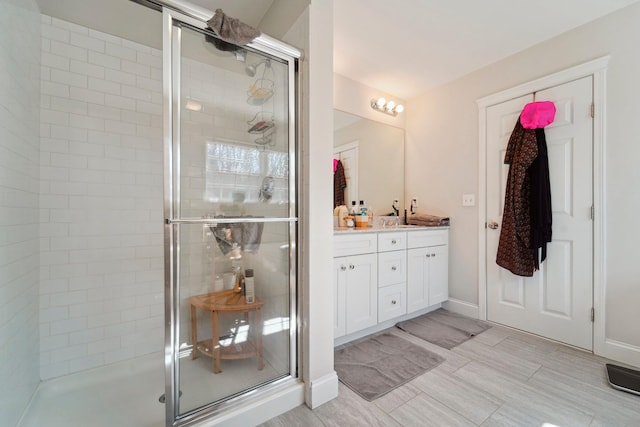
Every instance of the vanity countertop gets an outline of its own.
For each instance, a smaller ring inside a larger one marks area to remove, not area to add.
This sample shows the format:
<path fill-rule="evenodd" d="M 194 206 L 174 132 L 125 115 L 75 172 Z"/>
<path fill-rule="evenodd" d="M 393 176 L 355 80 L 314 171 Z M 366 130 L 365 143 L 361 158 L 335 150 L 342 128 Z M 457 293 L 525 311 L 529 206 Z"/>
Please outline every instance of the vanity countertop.
<path fill-rule="evenodd" d="M 334 234 L 366 233 L 367 232 L 396 232 L 400 231 L 421 230 L 430 230 L 449 229 L 451 226 L 428 226 L 406 225 L 401 225 L 397 226 L 386 226 L 388 227 L 375 226 L 363 228 L 338 227 L 334 227 Z"/>

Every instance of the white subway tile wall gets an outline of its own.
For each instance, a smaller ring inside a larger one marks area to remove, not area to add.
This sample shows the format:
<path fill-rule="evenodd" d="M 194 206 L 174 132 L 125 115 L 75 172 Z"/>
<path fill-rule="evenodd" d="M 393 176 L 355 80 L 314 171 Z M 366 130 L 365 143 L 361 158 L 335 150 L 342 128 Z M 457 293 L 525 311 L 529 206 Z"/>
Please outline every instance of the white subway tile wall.
<path fill-rule="evenodd" d="M 15 426 L 39 384 L 39 314 L 38 297 L 39 263 L 39 217 L 38 204 L 39 182 L 39 143 L 40 63 L 40 15 L 34 0 L 0 0 L 0 362 L 0 376 L 2 383 L 0 390 L 0 426 Z M 54 317 L 58 314 L 52 309 L 46 316 Z"/>
<path fill-rule="evenodd" d="M 40 197 L 41 216 L 40 361 L 43 380 L 161 350 L 163 345 L 162 90 L 161 51 L 46 16 L 42 20 L 41 114 Z M 185 112 L 183 134 L 183 215 L 196 217 L 216 213 L 211 191 L 230 197 L 229 189 L 246 180 L 253 190 L 246 192 L 253 203 L 243 206 L 247 215 L 287 216 L 287 207 L 279 202 L 286 200 L 286 181 L 276 175 L 278 201 L 270 204 L 256 203 L 261 177 L 234 175 L 232 182 L 225 183 L 223 174 L 207 175 L 206 144 L 221 141 L 241 142 L 259 151 L 261 157 L 288 150 L 283 124 L 287 109 L 279 104 L 275 113 L 278 126 L 273 147 L 258 147 L 246 127 L 254 112 L 246 101 L 246 90 L 254 80 L 245 75 L 242 63 L 235 72 L 186 59 L 181 73 L 189 82 L 184 94 L 208 105 L 203 113 Z M 257 295 L 265 301 L 265 320 L 279 321 L 288 315 L 288 279 L 287 226 L 265 226 L 259 258 L 255 260 Z M 184 235 L 183 296 L 210 291 L 213 281 L 210 263 L 212 239 L 194 226 Z M 288 355 L 288 333 L 265 336 L 265 353 Z M 183 303 L 182 321 L 189 326 L 189 307 Z M 205 185 L 205 177 L 215 178 L 218 188 Z M 230 268 L 229 262 L 214 266 L 219 273 Z M 286 99 L 284 91 L 278 97 L 281 105 Z"/>
<path fill-rule="evenodd" d="M 163 238 L 162 205 L 163 198 L 161 60 L 160 51 L 54 18 L 42 16 L 42 42 L 37 45 L 42 46 L 40 111 L 41 121 L 40 249 L 40 369 L 42 380 L 112 363 L 125 359 L 161 350 L 163 346 Z"/>

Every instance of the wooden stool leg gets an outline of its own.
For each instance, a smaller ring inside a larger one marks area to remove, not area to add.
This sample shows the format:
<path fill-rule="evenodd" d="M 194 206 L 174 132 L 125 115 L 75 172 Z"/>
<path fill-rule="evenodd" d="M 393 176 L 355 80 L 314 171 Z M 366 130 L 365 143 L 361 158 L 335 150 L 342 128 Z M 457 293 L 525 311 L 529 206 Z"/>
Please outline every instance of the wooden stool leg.
<path fill-rule="evenodd" d="M 264 367 L 263 357 L 262 336 L 263 331 L 262 322 L 261 310 L 259 307 L 254 313 L 255 320 L 256 334 L 255 340 L 256 348 L 256 353 L 258 370 L 262 370 Z"/>
<path fill-rule="evenodd" d="M 190 306 L 191 326 L 191 337 L 193 349 L 192 350 L 192 359 L 196 359 L 198 357 L 197 340 L 197 325 L 196 308 L 193 304 Z"/>
<path fill-rule="evenodd" d="M 213 372 L 217 374 L 221 372 L 220 363 L 220 354 L 219 335 L 219 331 L 218 314 L 215 310 L 211 312 L 212 330 L 212 342 L 213 364 Z"/>

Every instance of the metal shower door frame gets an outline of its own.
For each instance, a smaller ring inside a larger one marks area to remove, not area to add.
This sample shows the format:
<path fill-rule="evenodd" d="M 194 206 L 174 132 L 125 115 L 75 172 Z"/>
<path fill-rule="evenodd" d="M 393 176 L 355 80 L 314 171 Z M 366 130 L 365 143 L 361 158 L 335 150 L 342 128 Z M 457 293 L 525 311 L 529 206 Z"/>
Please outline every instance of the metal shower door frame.
<path fill-rule="evenodd" d="M 184 8 L 185 14 L 176 9 L 184 3 L 175 1 L 151 1 L 154 5 L 162 5 L 163 35 L 163 142 L 164 164 L 164 242 L 165 276 L 164 292 L 165 296 L 165 344 L 164 359 L 165 365 L 166 427 L 188 425 L 222 413 L 245 402 L 276 391 L 298 381 L 298 369 L 300 358 L 298 353 L 299 327 L 297 283 L 298 279 L 297 265 L 298 207 L 297 203 L 298 185 L 298 161 L 299 129 L 297 119 L 299 84 L 297 77 L 298 61 L 302 55 L 297 49 L 263 35 L 247 45 L 250 50 L 280 59 L 287 63 L 288 81 L 289 201 L 288 218 L 262 218 L 261 222 L 289 223 L 289 287 L 290 305 L 289 356 L 290 364 L 289 375 L 258 387 L 219 403 L 212 403 L 180 415 L 179 410 L 179 332 L 180 328 L 179 307 L 179 238 L 181 224 L 215 224 L 239 221 L 235 219 L 197 219 L 180 217 L 179 200 L 179 191 L 180 115 L 180 61 L 181 29 L 174 22 L 183 23 L 202 30 L 207 29 L 206 16 L 201 9 Z"/>

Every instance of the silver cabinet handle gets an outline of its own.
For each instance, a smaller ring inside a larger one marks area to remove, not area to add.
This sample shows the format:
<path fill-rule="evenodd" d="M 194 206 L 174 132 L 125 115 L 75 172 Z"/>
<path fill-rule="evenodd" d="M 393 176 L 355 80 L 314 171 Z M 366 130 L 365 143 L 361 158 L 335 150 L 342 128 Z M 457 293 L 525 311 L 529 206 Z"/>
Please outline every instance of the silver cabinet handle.
<path fill-rule="evenodd" d="M 353 264 L 350 264 L 349 267 L 349 269 L 353 270 L 355 267 Z"/>
<path fill-rule="evenodd" d="M 426 254 L 426 256 L 428 259 L 431 255 L 430 254 Z"/>
<path fill-rule="evenodd" d="M 397 242 L 394 238 L 391 242 L 392 244 L 396 244 Z"/>
<path fill-rule="evenodd" d="M 391 269 L 392 271 L 396 271 L 397 269 L 397 267 L 396 266 L 392 266 Z"/>
<path fill-rule="evenodd" d="M 397 301 L 395 300 L 393 300 L 391 301 L 392 305 L 396 305 L 397 303 Z"/>
<path fill-rule="evenodd" d="M 434 253 L 432 253 L 431 256 L 434 257 L 437 255 Z"/>
<path fill-rule="evenodd" d="M 487 224 L 487 227 L 491 229 L 498 229 L 499 225 L 497 222 L 493 221 Z"/>
<path fill-rule="evenodd" d="M 346 271 L 346 266 L 345 265 L 341 265 L 340 269 L 343 271 Z"/>

